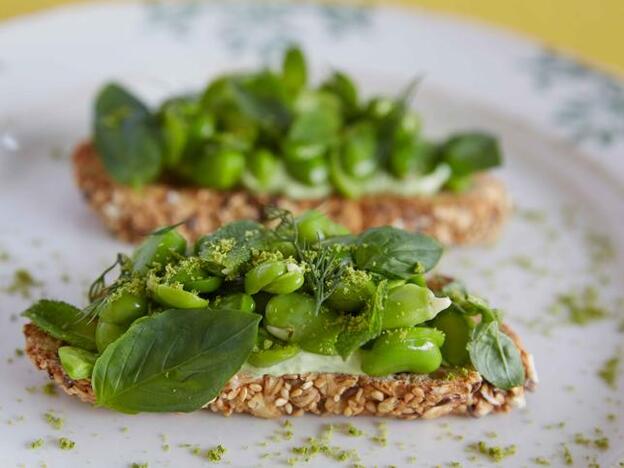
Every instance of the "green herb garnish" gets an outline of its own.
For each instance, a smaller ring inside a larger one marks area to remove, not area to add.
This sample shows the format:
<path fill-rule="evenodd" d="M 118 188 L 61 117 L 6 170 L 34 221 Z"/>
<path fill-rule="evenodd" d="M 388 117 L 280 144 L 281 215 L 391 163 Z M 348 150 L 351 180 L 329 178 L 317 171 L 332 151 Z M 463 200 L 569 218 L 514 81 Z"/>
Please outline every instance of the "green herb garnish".
<path fill-rule="evenodd" d="M 376 96 L 366 100 L 361 98 L 352 78 L 337 70 L 318 86 L 310 85 L 305 57 L 301 49 L 292 46 L 285 53 L 281 69 L 223 75 L 208 83 L 203 92 L 170 98 L 153 110 L 117 83 L 109 83 L 100 90 L 96 98 L 93 115 L 93 141 L 106 169 L 117 182 L 136 187 L 155 182 L 164 177 L 188 184 L 226 190 L 243 187 L 254 192 L 297 194 L 314 198 L 336 192 L 344 197 L 355 198 L 365 193 L 384 191 L 412 194 L 429 194 L 444 188 L 456 191 L 470 187 L 473 174 L 502 164 L 498 140 L 483 132 L 458 133 L 438 143 L 422 136 L 420 118 L 408 105 L 420 80 L 413 80 L 395 97 Z"/>

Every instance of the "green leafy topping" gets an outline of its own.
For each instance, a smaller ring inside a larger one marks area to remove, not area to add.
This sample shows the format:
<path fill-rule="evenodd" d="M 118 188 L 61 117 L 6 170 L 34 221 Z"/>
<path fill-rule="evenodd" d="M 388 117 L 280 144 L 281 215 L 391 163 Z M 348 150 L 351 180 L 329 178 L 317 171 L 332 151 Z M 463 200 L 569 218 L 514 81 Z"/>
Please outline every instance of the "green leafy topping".
<path fill-rule="evenodd" d="M 241 367 L 254 347 L 260 316 L 233 310 L 223 311 L 212 309 L 171 310 L 137 320 L 124 335 L 110 345 L 96 362 L 93 374 L 93 385 L 97 404 L 128 413 L 143 411 L 164 412 L 172 411 L 189 412 L 198 409 L 216 396 L 224 385 Z"/>
<path fill-rule="evenodd" d="M 497 322 L 494 321 L 478 325 L 475 329 L 468 349 L 472 363 L 482 376 L 498 388 L 507 389 L 523 385 L 525 378 L 525 373 L 519 351 L 511 339 L 501 331 Z"/>
<path fill-rule="evenodd" d="M 152 182 L 159 176 L 163 157 L 159 132 L 154 119 L 148 108 L 141 101 L 119 85 L 112 83 L 107 85 L 99 92 L 95 102 L 93 129 L 95 146 L 107 171 L 119 182 L 137 187 Z"/>
<path fill-rule="evenodd" d="M 213 274 L 231 277 L 239 275 L 242 266 L 251 260 L 253 250 L 262 249 L 266 241 L 266 229 L 261 224 L 251 221 L 236 221 L 221 228 L 209 235 L 201 237 L 196 244 L 196 252 L 206 263 L 206 269 Z"/>
<path fill-rule="evenodd" d="M 429 271 L 436 265 L 442 254 L 442 247 L 437 241 L 430 237 L 419 233 L 412 233 L 392 227 L 387 227 L 372 228 L 365 231 L 358 237 L 357 247 L 355 251 L 355 262 L 358 268 L 376 273 L 391 278 L 407 279 L 415 275 Z"/>
<path fill-rule="evenodd" d="M 382 281 L 378 285 L 370 305 L 364 311 L 359 314 L 346 316 L 343 330 L 338 337 L 336 344 L 336 349 L 343 359 L 347 359 L 354 351 L 358 349 L 364 344 L 380 335 L 382 330 L 382 314 L 388 291 L 387 281 Z"/>
<path fill-rule="evenodd" d="M 45 332 L 58 339 L 77 347 L 93 351 L 96 351 L 95 338 L 95 323 L 86 319 L 85 313 L 79 309 L 64 302 L 43 299 L 36 303 L 24 312 L 22 315 L 30 320 Z"/>
<path fill-rule="evenodd" d="M 292 45 L 286 50 L 279 70 L 262 69 L 255 72 L 225 74 L 208 83 L 203 91 L 195 94 L 169 97 L 154 112 L 119 84 L 109 83 L 101 89 L 95 100 L 93 124 L 93 140 L 107 171 L 118 182 L 136 187 L 155 182 L 160 178 L 222 190 L 229 190 L 242 186 L 256 193 L 281 193 L 302 198 L 318 198 L 334 191 L 346 197 L 354 198 L 371 191 L 388 191 L 409 197 L 420 181 L 442 169 L 444 174 L 438 177 L 433 185 L 424 184 L 418 194 L 436 193 L 445 184 L 453 190 L 469 187 L 473 173 L 499 165 L 502 160 L 496 139 L 484 133 L 474 132 L 457 134 L 440 143 L 428 141 L 421 133 L 421 119 L 408 105 L 421 79 L 412 80 L 396 97 L 375 96 L 368 100 L 362 99 L 352 78 L 340 71 L 335 71 L 317 87 L 309 83 L 306 59 L 301 49 Z M 394 184 L 400 180 L 409 184 Z"/>

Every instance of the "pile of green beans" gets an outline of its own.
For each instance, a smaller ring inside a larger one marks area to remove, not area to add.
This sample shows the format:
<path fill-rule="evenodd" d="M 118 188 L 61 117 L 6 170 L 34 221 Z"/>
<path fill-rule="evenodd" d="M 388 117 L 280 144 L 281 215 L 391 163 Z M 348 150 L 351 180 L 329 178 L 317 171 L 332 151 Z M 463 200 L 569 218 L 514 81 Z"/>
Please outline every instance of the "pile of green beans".
<path fill-rule="evenodd" d="M 371 268 L 358 266 L 364 254 L 354 255 L 362 246 L 360 237 L 353 236 L 319 212 L 310 211 L 297 218 L 283 214 L 280 225 L 272 229 L 256 223 L 240 222 L 230 224 L 190 246 L 174 227 L 154 231 L 122 264 L 119 278 L 109 286 L 105 287 L 89 307 L 89 313 L 95 322 L 95 339 L 97 353 L 101 354 L 137 320 L 171 309 L 214 309 L 226 315 L 232 309 L 263 316 L 255 345 L 247 364 L 260 368 L 270 367 L 305 352 L 325 356 L 341 355 L 345 359 L 354 353 L 360 354 L 362 371 L 375 377 L 402 372 L 425 374 L 433 372 L 443 364 L 462 365 L 466 363 L 465 348 L 473 322 L 448 316 L 450 299 L 436 296 L 427 286 L 422 273 L 424 260 L 414 257 L 410 275 L 375 272 L 378 262 L 370 262 Z M 63 366 L 73 378 L 87 378 L 96 356 L 93 351 L 64 346 L 60 355 Z M 395 228 L 385 228 L 389 234 L 385 239 L 379 229 L 376 235 L 382 238 L 379 248 L 389 249 Z M 409 245 L 403 239 L 399 245 L 403 263 Z M 413 237 L 414 243 L 425 242 L 436 244 L 429 238 Z M 392 249 L 382 256 L 392 261 Z M 389 265 L 385 271 L 395 271 Z"/>
<path fill-rule="evenodd" d="M 437 142 L 423 137 L 421 117 L 407 105 L 415 86 L 410 86 L 398 97 L 374 96 L 368 99 L 362 99 L 352 77 L 336 71 L 318 85 L 309 84 L 306 59 L 300 48 L 292 47 L 285 52 L 281 68 L 276 70 L 264 69 L 254 73 L 227 74 L 214 79 L 199 94 L 171 97 L 153 111 L 119 84 L 107 84 L 98 94 L 95 105 L 94 143 L 107 171 L 119 182 L 137 187 L 163 179 L 220 190 L 245 189 L 258 193 L 280 193 L 295 198 L 319 198 L 335 192 L 350 199 L 381 191 L 405 196 L 431 195 L 442 189 L 460 191 L 470 187 L 473 173 L 495 167 L 502 162 L 496 138 L 482 132 L 463 132 Z"/>

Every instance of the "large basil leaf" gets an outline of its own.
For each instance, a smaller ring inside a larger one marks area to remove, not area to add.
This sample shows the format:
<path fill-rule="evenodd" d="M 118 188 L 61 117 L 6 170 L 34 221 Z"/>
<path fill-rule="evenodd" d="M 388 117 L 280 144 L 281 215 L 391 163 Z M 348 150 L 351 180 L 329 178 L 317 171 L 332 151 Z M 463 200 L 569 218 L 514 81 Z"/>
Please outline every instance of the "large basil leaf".
<path fill-rule="evenodd" d="M 237 276 L 242 266 L 251 259 L 252 250 L 261 248 L 267 238 L 267 229 L 259 223 L 247 220 L 230 223 L 211 234 L 201 237 L 196 244 L 196 251 L 199 256 L 206 261 L 206 268 L 213 274 L 231 277 Z"/>
<path fill-rule="evenodd" d="M 406 279 L 416 274 L 428 271 L 436 265 L 442 254 L 442 247 L 437 241 L 430 237 L 419 233 L 412 233 L 389 226 L 367 229 L 359 237 L 358 245 L 355 252 L 355 260 L 358 268 L 377 273 L 388 277 Z"/>
<path fill-rule="evenodd" d="M 498 321 L 491 321 L 480 324 L 474 331 L 472 339 L 468 346 L 469 355 L 473 365 L 482 376 L 496 387 L 507 390 L 517 386 L 523 385 L 525 378 L 525 373 L 520 354 L 512 340 L 499 329 Z"/>
<path fill-rule="evenodd" d="M 140 186 L 155 180 L 160 173 L 162 158 L 162 151 L 159 134 L 155 120 L 146 106 L 122 87 L 113 83 L 106 86 L 101 90 L 96 98 L 94 120 L 94 143 L 105 167 L 111 176 L 120 183 L 136 186 Z"/>
<path fill-rule="evenodd" d="M 212 309 L 177 310 L 173 309 L 136 321 L 125 334 L 110 345 L 96 362 L 92 379 L 97 404 L 127 413 L 146 412 L 188 412 L 196 410 L 218 395 L 225 384 L 241 367 L 254 347 L 260 316 L 231 309 L 226 310 Z"/>
<path fill-rule="evenodd" d="M 41 329 L 50 335 L 71 345 L 91 351 L 96 351 L 95 338 L 95 332 L 96 324 L 95 320 L 90 320 L 87 314 L 81 310 L 67 303 L 61 301 L 45 300 L 40 300 L 21 314 L 28 318 Z"/>
<path fill-rule="evenodd" d="M 468 175 L 475 172 L 498 166 L 502 163 L 502 158 L 497 139 L 489 134 L 475 132 L 458 134 L 453 136 L 444 143 L 441 149 L 441 157 L 452 169 L 453 176 L 460 177 Z"/>
<path fill-rule="evenodd" d="M 377 287 L 370 304 L 364 311 L 357 315 L 346 315 L 343 330 L 338 336 L 336 343 L 336 349 L 343 359 L 347 359 L 353 352 L 369 341 L 380 335 L 382 330 L 382 318 L 384 305 L 387 297 L 388 291 L 387 283 L 384 279 Z"/>

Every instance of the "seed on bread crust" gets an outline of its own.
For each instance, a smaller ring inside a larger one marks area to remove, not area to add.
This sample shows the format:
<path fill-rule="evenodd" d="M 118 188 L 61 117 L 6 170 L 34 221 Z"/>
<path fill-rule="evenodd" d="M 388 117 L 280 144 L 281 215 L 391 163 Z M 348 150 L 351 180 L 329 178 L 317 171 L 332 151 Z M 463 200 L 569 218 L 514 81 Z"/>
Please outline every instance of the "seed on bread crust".
<path fill-rule="evenodd" d="M 291 374 L 280 376 L 265 375 L 260 377 L 253 377 L 240 373 L 234 376 L 222 390 L 219 396 L 207 404 L 204 408 L 227 416 L 236 413 L 246 413 L 265 418 L 274 418 L 286 415 L 299 416 L 308 413 L 319 415 L 342 415 L 347 416 L 366 415 L 381 416 L 402 419 L 433 419 L 448 414 L 482 416 L 494 412 L 506 412 L 525 403 L 525 390 L 532 390 L 537 382 L 531 355 L 524 349 L 517 336 L 507 327 L 503 325 L 503 331 L 510 336 L 520 351 L 527 378 L 524 386 L 505 391 L 494 387 L 483 379 L 478 372 L 471 370 L 455 377 L 442 370 L 431 376 L 426 375 L 404 374 L 381 378 L 367 376 L 323 373 Z M 30 322 L 23 327 L 26 340 L 25 351 L 37 368 L 46 370 L 51 379 L 67 393 L 76 396 L 85 402 L 94 403 L 95 397 L 89 380 L 73 380 L 64 372 L 58 357 L 58 349 L 63 343 L 50 336 Z"/>
<path fill-rule="evenodd" d="M 73 160 L 76 182 L 88 202 L 109 229 L 121 239 L 136 242 L 156 228 L 185 221 L 179 230 L 193 242 L 203 233 L 211 232 L 225 224 L 238 219 L 261 219 L 263 206 L 276 205 L 296 213 L 315 208 L 320 210 L 355 233 L 374 226 L 389 225 L 426 233 L 449 245 L 488 243 L 496 239 L 511 209 L 510 199 L 502 182 L 486 174 L 477 175 L 472 189 L 460 194 L 444 192 L 431 197 L 403 197 L 392 195 L 378 195 L 349 200 L 335 195 L 321 200 L 292 200 L 282 196 L 255 195 L 243 190 L 225 192 L 204 188 L 174 186 L 166 183 L 152 184 L 138 191 L 113 181 L 104 168 L 92 144 L 87 142 L 78 146 L 73 155 Z"/>

